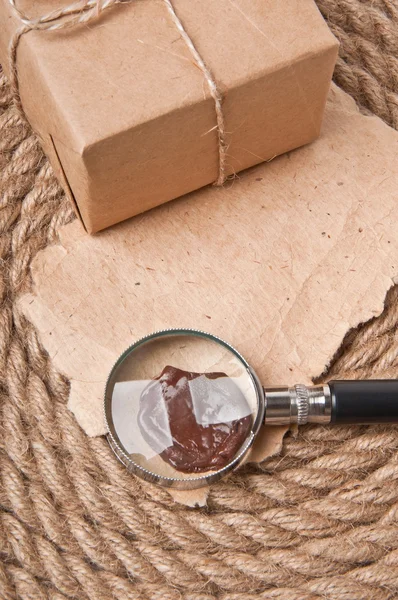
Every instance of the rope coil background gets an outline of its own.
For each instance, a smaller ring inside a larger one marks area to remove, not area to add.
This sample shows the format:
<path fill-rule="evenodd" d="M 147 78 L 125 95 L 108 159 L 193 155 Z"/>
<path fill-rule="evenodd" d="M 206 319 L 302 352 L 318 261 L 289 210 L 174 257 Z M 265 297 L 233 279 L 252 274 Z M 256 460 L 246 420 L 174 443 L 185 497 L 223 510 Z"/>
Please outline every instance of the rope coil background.
<path fill-rule="evenodd" d="M 298 439 L 286 438 L 282 454 L 259 468 L 249 467 L 230 480 L 213 487 L 207 510 L 192 510 L 174 503 L 165 491 L 134 479 L 118 464 L 104 439 L 87 439 L 66 407 L 68 383 L 55 371 L 39 343 L 35 329 L 19 314 L 13 301 L 29 287 L 29 264 L 39 250 L 57 239 L 58 228 L 74 216 L 33 133 L 12 104 L 10 88 L 4 76 L 0 76 L 0 552 L 0 598 L 7 600 L 109 600 L 116 598 L 139 600 L 248 600 L 262 599 L 305 600 L 388 600 L 398 597 L 398 431 L 395 427 L 304 428 Z M 395 0 L 318 0 L 319 6 L 342 45 L 334 79 L 364 107 L 398 128 L 398 11 Z M 348 334 L 328 375 L 355 377 L 396 376 L 398 357 L 398 287 L 389 291 L 383 315 Z"/>

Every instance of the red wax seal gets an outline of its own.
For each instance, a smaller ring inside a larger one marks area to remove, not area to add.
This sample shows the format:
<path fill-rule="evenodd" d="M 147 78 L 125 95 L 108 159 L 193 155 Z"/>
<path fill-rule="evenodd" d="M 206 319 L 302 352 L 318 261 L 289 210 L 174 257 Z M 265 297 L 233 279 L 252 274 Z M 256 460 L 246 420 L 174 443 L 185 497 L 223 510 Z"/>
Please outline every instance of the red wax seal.
<path fill-rule="evenodd" d="M 181 370 L 167 365 L 160 375 L 151 381 L 141 394 L 138 422 L 142 436 L 152 449 L 177 470 L 188 473 L 195 473 L 221 469 L 234 458 L 249 434 L 252 422 L 252 413 L 247 401 L 237 384 L 224 373 L 198 373 Z"/>

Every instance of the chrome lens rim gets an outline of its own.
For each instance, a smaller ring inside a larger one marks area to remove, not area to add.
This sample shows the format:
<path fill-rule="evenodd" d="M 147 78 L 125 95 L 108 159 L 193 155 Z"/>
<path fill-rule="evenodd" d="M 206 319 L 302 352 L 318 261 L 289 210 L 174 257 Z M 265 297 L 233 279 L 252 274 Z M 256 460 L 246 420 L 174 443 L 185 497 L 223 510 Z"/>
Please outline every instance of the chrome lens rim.
<path fill-rule="evenodd" d="M 103 405 L 104 418 L 107 430 L 106 436 L 111 448 L 119 460 L 130 472 L 147 481 L 164 487 L 184 490 L 197 489 L 215 483 L 240 466 L 248 453 L 264 420 L 265 405 L 263 388 L 255 372 L 241 354 L 230 344 L 224 340 L 214 335 L 204 331 L 190 328 L 171 328 L 156 331 L 139 339 L 129 346 L 117 359 L 109 373 L 105 386 Z M 241 451 L 228 465 L 210 474 L 194 476 L 190 478 L 166 477 L 148 470 L 133 461 L 123 447 L 113 426 L 112 411 L 112 395 L 109 390 L 112 377 L 115 371 L 127 356 L 144 343 L 159 337 L 173 335 L 196 335 L 220 344 L 233 353 L 241 362 L 245 368 L 255 390 L 257 403 L 257 413 L 246 441 Z"/>

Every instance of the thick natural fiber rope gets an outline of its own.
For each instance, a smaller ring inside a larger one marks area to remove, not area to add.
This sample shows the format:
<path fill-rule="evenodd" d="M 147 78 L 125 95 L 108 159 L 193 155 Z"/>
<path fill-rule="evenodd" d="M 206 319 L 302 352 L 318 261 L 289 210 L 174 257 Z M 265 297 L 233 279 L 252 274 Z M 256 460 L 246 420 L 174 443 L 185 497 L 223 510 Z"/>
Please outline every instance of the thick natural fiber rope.
<path fill-rule="evenodd" d="M 213 487 L 207 509 L 193 510 L 173 503 L 167 492 L 135 480 L 116 462 L 104 439 L 87 439 L 66 407 L 68 383 L 55 371 L 39 343 L 34 328 L 15 310 L 14 299 L 29 286 L 29 264 L 39 249 L 55 240 L 59 226 L 72 218 L 72 213 L 30 129 L 11 106 L 11 97 L 4 77 L 0 78 L 0 475 L 0 598 L 7 600 L 110 600 L 114 598 L 137 600 L 321 600 L 386 600 L 398 597 L 398 431 L 395 427 L 304 428 L 297 439 L 287 438 L 282 454 L 259 468 L 247 468 L 225 483 Z M 322 9 L 344 42 L 336 78 L 367 105 L 371 96 L 373 111 L 398 126 L 393 108 L 398 89 L 392 49 L 398 44 L 398 24 L 390 3 L 373 0 L 322 0 Z M 390 290 L 383 315 L 348 335 L 329 373 L 354 377 L 396 376 L 398 356 L 398 288 Z"/>
<path fill-rule="evenodd" d="M 398 48 L 397 41 L 398 19 L 398 0 L 316 0 L 318 6 L 336 37 L 340 40 L 341 48 L 335 71 L 335 80 L 337 84 L 351 94 L 359 104 L 384 120 L 394 128 L 398 128 Z"/>

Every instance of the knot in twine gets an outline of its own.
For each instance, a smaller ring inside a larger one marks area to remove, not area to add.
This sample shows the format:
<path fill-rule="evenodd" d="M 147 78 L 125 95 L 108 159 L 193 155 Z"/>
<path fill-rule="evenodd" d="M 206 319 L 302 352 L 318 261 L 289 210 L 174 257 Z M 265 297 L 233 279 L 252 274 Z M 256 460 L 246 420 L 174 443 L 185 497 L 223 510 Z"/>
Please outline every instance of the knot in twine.
<path fill-rule="evenodd" d="M 36 31 L 41 30 L 52 31 L 70 28 L 80 24 L 87 23 L 97 18 L 107 9 L 119 4 L 132 2 L 134 0 L 79 0 L 65 7 L 57 9 L 37 18 L 30 18 L 16 6 L 16 0 L 8 0 L 22 23 L 21 28 L 16 32 L 11 41 L 9 54 L 11 85 L 17 107 L 23 113 L 20 97 L 16 58 L 18 45 L 22 36 L 30 31 Z M 219 173 L 215 185 L 219 186 L 223 185 L 226 179 L 226 152 L 227 148 L 224 116 L 222 106 L 222 96 L 211 72 L 197 50 L 192 40 L 186 31 L 173 6 L 171 0 L 162 0 L 166 6 L 168 11 L 182 38 L 190 51 L 195 63 L 202 73 L 205 79 L 215 105 L 218 139 Z"/>

